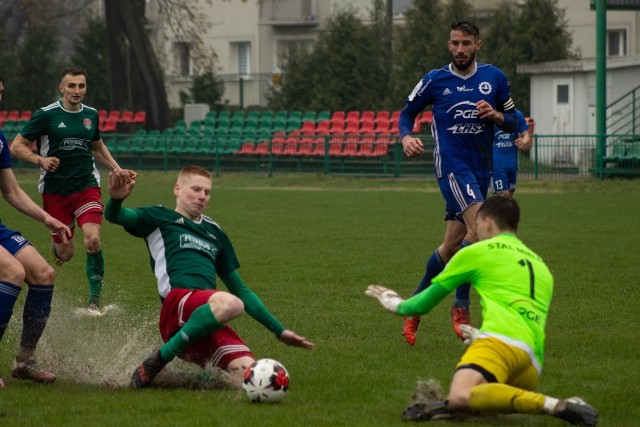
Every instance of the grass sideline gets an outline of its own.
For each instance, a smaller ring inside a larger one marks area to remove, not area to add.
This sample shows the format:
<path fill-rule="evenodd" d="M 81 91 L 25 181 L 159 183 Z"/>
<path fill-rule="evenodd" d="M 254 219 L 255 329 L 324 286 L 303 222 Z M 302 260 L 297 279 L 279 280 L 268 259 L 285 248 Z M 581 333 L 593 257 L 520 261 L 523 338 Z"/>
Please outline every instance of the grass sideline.
<path fill-rule="evenodd" d="M 123 388 L 132 370 L 160 340 L 156 325 L 159 304 L 143 241 L 132 237 L 119 228 L 105 222 L 103 236 L 107 275 L 102 303 L 118 305 L 116 310 L 101 319 L 76 318 L 72 312 L 86 300 L 83 251 L 58 271 L 54 309 L 38 354 L 43 364 L 61 373 L 57 383 L 46 386 L 12 380 L 9 371 L 18 341 L 21 308 L 17 309 L 0 348 L 0 372 L 10 387 L 0 393 L 0 425 L 22 426 L 105 425 L 132 426 L 174 425 L 276 426 L 289 425 L 326 426 L 346 425 L 375 426 L 408 425 L 399 418 L 419 379 L 435 378 L 447 389 L 453 366 L 464 349 L 451 328 L 447 304 L 442 304 L 423 320 L 415 348 L 407 346 L 400 335 L 401 322 L 362 294 L 367 284 L 382 283 L 407 296 L 420 279 L 425 259 L 440 242 L 444 228 L 441 197 L 433 180 L 399 180 L 336 178 L 318 175 L 277 175 L 271 178 L 237 174 L 214 178 L 213 198 L 207 213 L 229 233 L 239 257 L 242 277 L 286 326 L 316 342 L 315 351 L 290 348 L 278 342 L 267 330 L 245 315 L 232 324 L 258 357 L 272 357 L 284 363 L 291 375 L 291 393 L 278 405 L 251 404 L 239 390 L 201 391 L 178 389 L 137 391 Z M 522 208 L 521 237 L 546 260 L 555 275 L 556 287 L 548 328 L 546 363 L 538 390 L 557 396 L 581 395 L 599 409 L 601 426 L 636 426 L 640 411 L 631 401 L 640 391 L 635 370 L 638 361 L 636 300 L 640 297 L 635 226 L 640 208 L 640 181 L 521 181 L 516 194 Z M 127 207 L 158 203 L 174 207 L 172 188 L 176 173 L 144 172 Z M 2 203 L 2 222 L 22 232 L 47 257 L 50 243 L 43 227 Z M 565 423 L 543 416 L 510 415 L 470 421 L 469 426 L 553 426 Z M 38 203 L 35 172 L 18 173 L 20 184 Z M 475 299 L 472 313 L 476 319 L 480 311 Z M 174 369 L 188 369 L 186 365 L 175 363 Z M 16 307 L 22 307 L 24 290 Z"/>

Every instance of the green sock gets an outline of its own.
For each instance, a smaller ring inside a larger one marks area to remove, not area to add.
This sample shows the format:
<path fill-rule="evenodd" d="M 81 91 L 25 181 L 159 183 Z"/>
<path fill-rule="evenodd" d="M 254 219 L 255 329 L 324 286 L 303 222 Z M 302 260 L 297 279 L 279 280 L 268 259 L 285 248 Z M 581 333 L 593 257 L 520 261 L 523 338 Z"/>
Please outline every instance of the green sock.
<path fill-rule="evenodd" d="M 89 283 L 89 304 L 94 304 L 99 305 L 99 301 L 103 282 L 104 270 L 104 259 L 102 250 L 91 253 L 87 252 L 86 263 L 86 272 Z"/>
<path fill-rule="evenodd" d="M 171 339 L 160 348 L 160 353 L 163 360 L 167 362 L 172 360 L 181 353 L 184 348 L 191 343 L 204 336 L 210 334 L 223 327 L 224 325 L 218 321 L 212 312 L 209 304 L 205 304 L 194 310 L 188 321 L 185 324 Z"/>

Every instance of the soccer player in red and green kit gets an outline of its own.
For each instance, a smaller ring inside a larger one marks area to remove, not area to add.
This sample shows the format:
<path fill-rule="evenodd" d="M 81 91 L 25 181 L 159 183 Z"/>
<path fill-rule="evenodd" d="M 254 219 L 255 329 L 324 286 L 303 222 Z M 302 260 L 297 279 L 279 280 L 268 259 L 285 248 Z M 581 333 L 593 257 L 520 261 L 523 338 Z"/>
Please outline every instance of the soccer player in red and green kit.
<path fill-rule="evenodd" d="M 464 340 L 469 346 L 456 367 L 446 401 L 413 404 L 405 409 L 402 419 L 420 421 L 446 419 L 457 413 L 513 413 L 548 414 L 574 424 L 596 426 L 598 414 L 596 410 L 579 398 L 557 399 L 534 391 L 543 365 L 545 326 L 553 292 L 553 277 L 542 258 L 526 246 L 516 235 L 520 212 L 517 202 L 513 198 L 491 197 L 479 207 L 475 221 L 479 242 L 458 251 L 426 290 L 406 300 L 402 299 L 393 291 L 378 285 L 370 285 L 365 294 L 378 299 L 387 310 L 405 316 L 423 315 L 429 312 L 444 298 L 462 284 L 470 283 L 479 295 L 482 308 L 482 325 L 478 330 L 468 325 L 461 325 Z"/>
<path fill-rule="evenodd" d="M 269 312 L 260 299 L 244 282 L 237 270 L 240 265 L 230 240 L 220 226 L 204 213 L 210 200 L 212 187 L 211 176 L 205 169 L 195 166 L 187 166 L 181 170 L 173 190 L 176 200 L 175 210 L 160 205 L 132 209 L 123 207 L 123 201 L 131 194 L 136 182 L 122 171 L 109 173 L 110 198 L 104 214 L 108 221 L 121 225 L 132 235 L 145 239 L 150 257 L 151 267 L 156 276 L 158 292 L 162 301 L 159 322 L 160 333 L 165 344 L 143 361 L 132 375 L 131 386 L 137 388 L 148 387 L 163 367 L 176 357 L 205 367 L 210 364 L 228 372 L 233 385 L 240 385 L 246 368 L 256 359 L 240 337 L 227 324 L 245 311 L 269 330 L 284 344 L 310 349 L 315 345 L 285 327 Z M 227 288 L 228 292 L 217 289 L 216 276 L 220 277 Z"/>
<path fill-rule="evenodd" d="M 37 110 L 13 141 L 10 152 L 14 157 L 39 166 L 41 170 L 38 186 L 43 198 L 43 209 L 48 213 L 68 226 L 74 232 L 76 221 L 82 231 L 86 257 L 86 272 L 89 284 L 88 309 L 95 313 L 99 310 L 104 273 L 104 260 L 100 238 L 103 210 L 101 199 L 100 176 L 95 164 L 96 160 L 111 171 L 121 171 L 120 167 L 110 153 L 100 136 L 98 111 L 82 103 L 87 91 L 87 73 L 82 67 L 70 67 L 62 72 L 59 88 L 61 99 Z M 74 256 L 75 246 L 72 238 L 67 244 L 52 232 L 53 243 L 52 252 L 57 266 L 70 259 Z M 35 141 L 37 146 L 37 152 L 33 152 L 29 147 Z M 127 174 L 135 179 L 136 172 L 126 170 Z"/>

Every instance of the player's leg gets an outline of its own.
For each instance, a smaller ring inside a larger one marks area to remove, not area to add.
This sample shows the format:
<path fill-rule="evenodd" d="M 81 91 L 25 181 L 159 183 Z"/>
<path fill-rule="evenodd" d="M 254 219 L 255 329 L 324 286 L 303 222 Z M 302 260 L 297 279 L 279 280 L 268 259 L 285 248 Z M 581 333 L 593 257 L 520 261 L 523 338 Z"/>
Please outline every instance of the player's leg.
<path fill-rule="evenodd" d="M 25 277 L 25 272 L 23 267 L 13 256 L 9 251 L 0 245 L 0 341 L 10 321 L 16 301 L 23 285 Z M 0 223 L 0 229 L 7 229 Z M 3 238 L 0 242 L 4 242 Z"/>
<path fill-rule="evenodd" d="M 101 244 L 100 236 L 101 228 L 101 224 L 86 222 L 81 227 L 83 238 L 84 246 L 86 250 L 86 256 L 85 267 L 89 288 L 88 308 L 92 310 L 98 310 L 100 306 L 100 298 L 103 285 L 104 273 L 104 259 Z"/>
<path fill-rule="evenodd" d="M 538 372 L 531 363 L 528 354 L 520 349 L 509 346 L 498 339 L 489 338 L 477 340 L 469 347 L 459 364 L 451 384 L 447 408 L 455 412 L 500 413 L 509 413 L 548 414 L 574 424 L 595 425 L 598 416 L 597 411 L 580 399 L 572 398 L 562 400 L 532 391 L 538 384 Z"/>
<path fill-rule="evenodd" d="M 23 310 L 23 326 L 19 350 L 12 371 L 12 376 L 19 379 L 24 379 L 42 383 L 49 383 L 56 380 L 55 374 L 37 367 L 34 356 L 36 347 L 47 323 L 50 313 L 54 287 L 55 273 L 53 269 L 31 245 L 26 245 L 14 256 L 24 268 L 26 275 L 25 280 L 29 287 Z"/>
<path fill-rule="evenodd" d="M 465 247 L 477 241 L 475 226 L 475 214 L 481 203 L 485 200 L 490 183 L 490 174 L 480 177 L 470 171 L 461 171 L 454 173 L 450 173 L 445 177 L 438 180 L 441 191 L 447 202 L 448 208 L 451 212 L 460 216 L 466 225 L 466 233 L 460 247 Z M 451 310 L 452 320 L 456 334 L 462 338 L 459 325 L 464 324 L 470 324 L 469 296 L 470 292 L 470 284 L 463 284 L 456 289 L 456 299 Z"/>
<path fill-rule="evenodd" d="M 99 188 L 92 187 L 72 196 L 74 199 L 74 212 L 75 218 L 81 229 L 83 234 L 83 244 L 86 251 L 86 256 L 85 267 L 89 288 L 88 308 L 95 310 L 99 309 L 105 269 L 100 235 L 103 218 L 103 206 L 101 202 L 101 193 Z"/>
<path fill-rule="evenodd" d="M 447 224 L 443 243 L 436 249 L 426 263 L 426 269 L 420 283 L 412 295 L 420 293 L 430 285 L 432 279 L 441 272 L 446 264 L 460 247 L 460 244 L 466 233 L 466 228 L 463 223 L 447 216 L 445 219 Z M 410 317 L 403 317 L 403 335 L 406 342 L 413 346 L 416 340 L 416 334 L 420 321 L 420 316 L 412 316 Z"/>
<path fill-rule="evenodd" d="M 218 291 L 194 291 L 183 289 L 173 289 L 167 296 L 163 304 L 160 317 L 160 327 L 162 337 L 165 343 L 160 349 L 155 351 L 137 368 L 132 377 L 131 386 L 135 388 L 139 388 L 148 386 L 165 365 L 182 353 L 185 348 L 190 344 L 205 336 L 223 328 L 225 324 L 244 312 L 244 306 L 241 300 L 230 293 Z"/>
<path fill-rule="evenodd" d="M 48 194 L 42 194 L 43 204 L 43 209 L 52 216 L 68 226 L 71 232 L 71 237 L 67 243 L 63 243 L 59 236 L 55 233 L 51 233 L 53 244 L 51 250 L 52 261 L 58 266 L 61 266 L 72 258 L 75 252 L 75 246 L 73 238 L 75 231 L 75 221 L 73 213 L 73 199 L 68 196 L 64 196 Z"/>

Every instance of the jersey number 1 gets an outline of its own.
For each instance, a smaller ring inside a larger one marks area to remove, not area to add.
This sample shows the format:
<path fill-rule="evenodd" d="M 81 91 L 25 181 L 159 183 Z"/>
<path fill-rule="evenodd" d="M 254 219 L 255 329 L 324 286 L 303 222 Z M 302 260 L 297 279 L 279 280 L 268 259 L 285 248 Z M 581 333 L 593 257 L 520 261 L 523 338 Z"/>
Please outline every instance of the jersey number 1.
<path fill-rule="evenodd" d="M 530 284 L 530 297 L 535 300 L 535 284 L 533 268 L 531 262 L 523 259 L 517 262 L 522 266 L 527 266 L 529 272 Z"/>

